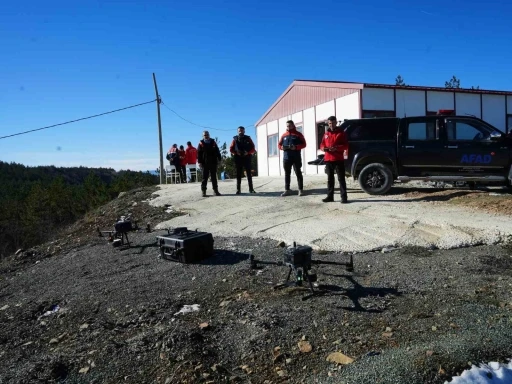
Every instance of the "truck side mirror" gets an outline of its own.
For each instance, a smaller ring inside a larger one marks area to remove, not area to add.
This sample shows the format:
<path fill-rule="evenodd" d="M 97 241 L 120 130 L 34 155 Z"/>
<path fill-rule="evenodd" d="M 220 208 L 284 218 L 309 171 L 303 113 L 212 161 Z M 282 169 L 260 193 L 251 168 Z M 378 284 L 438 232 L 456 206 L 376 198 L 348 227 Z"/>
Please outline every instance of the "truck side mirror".
<path fill-rule="evenodd" d="M 490 136 L 490 140 L 493 141 L 498 141 L 502 139 L 503 135 L 501 133 L 494 131 L 495 132 L 491 132 Z"/>

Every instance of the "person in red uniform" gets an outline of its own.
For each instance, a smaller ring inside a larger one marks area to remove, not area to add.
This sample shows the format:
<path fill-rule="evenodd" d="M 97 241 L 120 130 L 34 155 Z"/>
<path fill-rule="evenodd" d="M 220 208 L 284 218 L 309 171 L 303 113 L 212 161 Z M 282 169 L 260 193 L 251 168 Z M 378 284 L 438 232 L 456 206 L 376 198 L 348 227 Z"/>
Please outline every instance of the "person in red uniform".
<path fill-rule="evenodd" d="M 327 177 L 328 177 L 327 184 L 328 193 L 327 197 L 322 200 L 324 202 L 334 202 L 334 196 L 335 182 L 334 179 L 334 172 L 336 172 L 340 187 L 341 199 L 341 203 L 344 204 L 348 202 L 347 195 L 347 190 L 345 178 L 344 153 L 348 144 L 345 133 L 337 125 L 337 120 L 335 116 L 330 116 L 328 119 L 329 128 L 324 135 L 320 147 L 321 150 L 325 152 L 324 161 L 326 165 Z"/>
<path fill-rule="evenodd" d="M 283 158 L 283 166 L 285 173 L 285 190 L 280 196 L 287 196 L 292 194 L 290 189 L 291 173 L 291 169 L 293 168 L 297 178 L 299 192 L 299 196 L 304 195 L 303 186 L 303 178 L 301 169 L 302 165 L 301 150 L 306 147 L 306 141 L 302 133 L 298 132 L 293 121 L 291 120 L 286 122 L 287 126 L 286 131 L 281 137 L 278 143 L 278 149 L 284 151 Z"/>
<path fill-rule="evenodd" d="M 233 137 L 230 147 L 230 152 L 234 157 L 236 168 L 237 189 L 236 194 L 241 194 L 241 182 L 243 171 L 245 168 L 250 193 L 256 193 L 253 187 L 251 163 L 253 154 L 255 153 L 255 146 L 250 136 L 245 135 L 245 128 L 241 125 L 237 130 L 238 135 Z"/>
<path fill-rule="evenodd" d="M 189 140 L 187 143 L 187 148 L 185 149 L 186 155 L 185 154 L 186 159 L 186 163 L 187 165 L 191 165 L 195 166 L 191 169 L 191 173 L 196 171 L 197 156 L 197 150 L 192 144 Z M 192 173 L 191 178 L 191 182 L 195 182 L 195 180 L 196 176 Z"/>

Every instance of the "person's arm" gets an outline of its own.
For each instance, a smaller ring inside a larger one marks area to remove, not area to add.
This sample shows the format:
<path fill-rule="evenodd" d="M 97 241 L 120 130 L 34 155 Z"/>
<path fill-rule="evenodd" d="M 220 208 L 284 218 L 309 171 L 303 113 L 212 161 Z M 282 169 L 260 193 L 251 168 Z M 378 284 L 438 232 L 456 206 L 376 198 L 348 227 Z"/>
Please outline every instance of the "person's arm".
<path fill-rule="evenodd" d="M 217 146 L 219 145 L 215 145 L 217 156 L 217 158 L 220 162 L 222 159 L 222 158 L 219 147 Z"/>
<path fill-rule="evenodd" d="M 248 140 L 250 144 L 250 147 L 248 152 L 246 153 L 249 155 L 251 155 L 255 153 L 256 152 L 255 149 L 255 145 L 251 138 L 249 136 Z"/>
<path fill-rule="evenodd" d="M 295 150 L 301 150 L 305 148 L 306 146 L 306 141 L 304 137 L 301 132 L 296 132 L 297 137 L 298 137 L 300 142 L 299 144 L 295 146 Z"/>
<path fill-rule="evenodd" d="M 325 134 L 324 136 L 323 134 L 322 139 L 320 146 L 320 150 L 325 151 L 323 152 L 328 152 L 330 148 L 326 147 Z"/>
<path fill-rule="evenodd" d="M 200 168 L 204 167 L 203 166 L 202 160 L 203 158 L 203 149 L 201 141 L 198 145 L 197 150 L 197 161 Z"/>
<path fill-rule="evenodd" d="M 280 138 L 279 142 L 278 143 L 278 148 L 279 150 L 283 150 L 283 145 L 282 145 L 284 137 L 285 137 L 286 133 L 284 133 Z"/>
<path fill-rule="evenodd" d="M 233 139 L 230 146 L 230 153 L 234 155 L 236 155 L 237 154 L 235 150 L 235 144 L 236 146 L 235 139 Z"/>

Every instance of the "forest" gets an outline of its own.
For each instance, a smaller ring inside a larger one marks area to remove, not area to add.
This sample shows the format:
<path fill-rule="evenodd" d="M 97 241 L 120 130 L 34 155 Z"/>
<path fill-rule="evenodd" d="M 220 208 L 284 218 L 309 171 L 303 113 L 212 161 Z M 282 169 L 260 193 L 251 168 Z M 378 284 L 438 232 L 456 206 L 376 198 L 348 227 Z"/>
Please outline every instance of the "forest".
<path fill-rule="evenodd" d="M 19 164 L 0 161 L 0 259 L 14 253 L 17 249 L 30 247 L 47 241 L 58 231 L 76 220 L 92 209 L 96 208 L 117 197 L 120 192 L 126 191 L 139 187 L 159 184 L 159 177 L 148 172 L 124 171 L 117 171 L 107 168 L 67 167 L 42 166 L 30 167 Z"/>

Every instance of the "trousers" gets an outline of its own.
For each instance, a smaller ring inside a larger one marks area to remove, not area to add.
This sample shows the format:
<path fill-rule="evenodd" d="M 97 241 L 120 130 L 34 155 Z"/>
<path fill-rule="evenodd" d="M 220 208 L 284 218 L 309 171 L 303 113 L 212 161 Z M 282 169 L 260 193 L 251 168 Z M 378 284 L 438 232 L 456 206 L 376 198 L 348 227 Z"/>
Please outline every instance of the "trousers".
<path fill-rule="evenodd" d="M 328 196 L 333 198 L 335 189 L 334 173 L 336 172 L 337 174 L 338 181 L 340 185 L 340 193 L 343 200 L 347 200 L 347 190 L 345 176 L 345 172 L 344 161 L 329 161 L 331 162 L 326 162 L 327 180 Z"/>
<path fill-rule="evenodd" d="M 293 168 L 297 178 L 298 188 L 299 190 L 303 190 L 303 177 L 301 169 L 302 163 L 301 157 L 293 160 L 284 160 L 283 165 L 285 173 L 285 190 L 290 190 L 291 174 L 291 170 L 293 166 Z"/>

